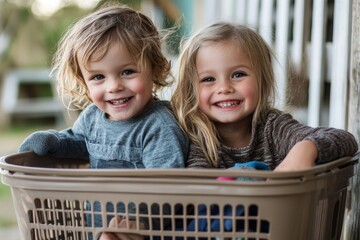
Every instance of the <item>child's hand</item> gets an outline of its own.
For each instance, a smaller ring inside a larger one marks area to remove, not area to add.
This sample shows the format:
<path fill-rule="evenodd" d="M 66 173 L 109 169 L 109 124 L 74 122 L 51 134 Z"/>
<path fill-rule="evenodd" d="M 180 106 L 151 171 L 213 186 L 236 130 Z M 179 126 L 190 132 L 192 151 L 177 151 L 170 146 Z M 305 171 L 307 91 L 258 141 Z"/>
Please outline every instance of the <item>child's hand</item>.
<path fill-rule="evenodd" d="M 318 156 L 318 151 L 316 145 L 312 142 L 308 140 L 304 140 L 295 144 L 294 146 L 289 152 L 283 161 L 276 167 L 274 171 L 295 171 L 307 169 L 313 166 Z"/>
<path fill-rule="evenodd" d="M 125 233 L 115 233 L 106 232 L 102 233 L 99 239 L 100 240 L 143 240 L 144 238 L 143 236 L 135 234 Z M 109 224 L 109 227 L 111 227 L 115 228 L 117 224 L 118 229 L 119 228 L 137 229 L 136 228 L 136 221 L 129 221 L 125 219 L 120 219 L 112 218 Z M 140 229 L 145 229 L 145 225 L 144 224 L 140 222 Z"/>
<path fill-rule="evenodd" d="M 59 139 L 55 134 L 50 131 L 39 131 L 33 133 L 26 138 L 19 148 L 19 152 L 32 151 L 38 155 L 42 156 L 47 154 L 56 152 L 58 149 L 60 144 L 60 140 Z"/>

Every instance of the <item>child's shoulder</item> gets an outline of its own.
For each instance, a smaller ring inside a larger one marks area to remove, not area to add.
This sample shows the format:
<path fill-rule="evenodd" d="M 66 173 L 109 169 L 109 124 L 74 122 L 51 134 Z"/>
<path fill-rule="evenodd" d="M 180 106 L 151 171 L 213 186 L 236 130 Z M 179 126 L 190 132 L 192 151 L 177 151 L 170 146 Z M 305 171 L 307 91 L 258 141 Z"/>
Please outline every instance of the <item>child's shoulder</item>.
<path fill-rule="evenodd" d="M 97 114 L 101 114 L 102 111 L 94 104 L 93 103 L 89 105 L 84 109 L 82 110 L 80 114 L 83 116 L 81 117 L 93 117 Z"/>
<path fill-rule="evenodd" d="M 293 121 L 294 120 L 293 116 L 289 113 L 282 111 L 278 109 L 272 109 L 267 112 L 267 113 L 264 117 L 262 122 L 267 125 L 270 124 L 277 123 L 285 121 L 289 121 L 289 120 Z"/>
<path fill-rule="evenodd" d="M 176 122 L 174 115 L 172 111 L 171 105 L 169 101 L 165 100 L 156 100 L 150 107 L 148 113 L 148 118 L 153 119 L 157 121 L 161 120 L 162 122 L 167 123 Z"/>

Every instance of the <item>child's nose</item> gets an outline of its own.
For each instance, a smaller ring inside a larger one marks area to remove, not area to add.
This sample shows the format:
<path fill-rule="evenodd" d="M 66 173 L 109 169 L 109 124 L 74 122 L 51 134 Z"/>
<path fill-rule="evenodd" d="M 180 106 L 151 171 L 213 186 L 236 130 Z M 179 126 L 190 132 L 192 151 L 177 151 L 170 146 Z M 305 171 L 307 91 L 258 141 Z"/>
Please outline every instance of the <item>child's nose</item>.
<path fill-rule="evenodd" d="M 233 92 L 234 89 L 232 85 L 230 80 L 226 79 L 220 79 L 222 80 L 218 81 L 218 93 L 229 93 Z"/>
<path fill-rule="evenodd" d="M 122 90 L 124 87 L 120 78 L 116 77 L 112 77 L 108 79 L 107 84 L 107 91 L 110 92 L 116 92 Z"/>

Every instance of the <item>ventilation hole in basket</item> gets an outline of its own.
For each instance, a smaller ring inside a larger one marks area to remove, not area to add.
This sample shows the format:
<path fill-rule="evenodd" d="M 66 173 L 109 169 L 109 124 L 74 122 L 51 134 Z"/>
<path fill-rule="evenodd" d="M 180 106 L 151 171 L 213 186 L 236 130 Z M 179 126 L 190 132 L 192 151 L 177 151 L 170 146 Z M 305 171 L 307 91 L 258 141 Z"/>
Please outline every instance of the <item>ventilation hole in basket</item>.
<path fill-rule="evenodd" d="M 88 214 L 86 216 L 86 226 L 88 227 L 92 227 L 93 226 L 92 219 L 92 215 Z"/>
<path fill-rule="evenodd" d="M 121 202 L 118 202 L 116 206 L 117 212 L 117 213 L 121 213 L 124 214 L 125 212 L 125 203 Z"/>
<path fill-rule="evenodd" d="M 237 205 L 236 208 L 236 216 L 243 216 L 241 217 L 245 216 L 245 209 L 244 205 Z"/>
<path fill-rule="evenodd" d="M 151 223 L 149 227 L 150 230 L 161 230 L 161 226 L 160 225 L 161 219 L 158 217 L 152 217 L 151 219 Z"/>
<path fill-rule="evenodd" d="M 245 226 L 245 221 L 243 219 L 239 219 L 235 221 L 236 227 L 236 232 L 244 232 Z"/>
<path fill-rule="evenodd" d="M 43 206 L 44 204 L 44 209 L 52 209 L 52 203 L 50 199 L 44 199 L 43 203 L 44 202 Z"/>
<path fill-rule="evenodd" d="M 265 220 L 261 220 L 260 223 L 260 232 L 263 233 L 269 233 L 270 225 L 269 221 Z"/>
<path fill-rule="evenodd" d="M 172 223 L 171 218 L 165 217 L 163 217 L 162 226 L 163 226 L 162 230 L 167 231 L 171 231 L 173 230 L 173 226 Z"/>
<path fill-rule="evenodd" d="M 35 198 L 34 201 L 35 208 L 41 208 L 42 204 L 41 205 L 41 200 L 39 198 Z"/>
<path fill-rule="evenodd" d="M 151 206 L 151 215 L 159 215 L 160 213 L 160 208 L 159 204 L 155 203 L 154 202 Z"/>
<path fill-rule="evenodd" d="M 338 221 L 339 213 L 339 202 L 338 200 L 335 204 L 333 213 L 332 224 L 332 232 L 331 234 L 332 238 L 335 238 L 338 228 L 337 219 Z"/>
<path fill-rule="evenodd" d="M 163 215 L 171 215 L 172 214 L 171 211 L 171 205 L 167 203 L 166 203 L 164 205 L 163 203 L 163 208 L 162 212 L 163 210 Z"/>
<path fill-rule="evenodd" d="M 128 205 L 127 212 L 133 214 L 137 213 L 137 208 L 135 203 L 134 202 L 130 202 Z"/>
<path fill-rule="evenodd" d="M 248 232 L 256 232 L 258 231 L 258 227 L 257 220 L 255 220 L 249 219 L 248 222 Z"/>
<path fill-rule="evenodd" d="M 195 230 L 195 218 L 191 217 L 188 217 L 187 220 L 186 227 L 186 231 L 189 232 L 194 232 Z"/>
<path fill-rule="evenodd" d="M 248 215 L 251 216 L 258 216 L 258 206 L 254 205 L 250 205 L 248 209 L 249 209 L 249 211 Z"/>
<path fill-rule="evenodd" d="M 143 202 L 139 204 L 139 206 L 141 214 L 148 214 L 149 213 L 148 206 L 146 203 Z"/>
<path fill-rule="evenodd" d="M 94 214 L 94 226 L 97 227 L 103 227 L 102 216 L 101 214 Z"/>
<path fill-rule="evenodd" d="M 30 239 L 32 240 L 36 240 L 35 236 L 35 232 L 37 232 L 33 229 L 30 229 Z"/>
<path fill-rule="evenodd" d="M 59 210 L 63 209 L 62 204 L 60 200 L 54 200 L 54 208 Z"/>
<path fill-rule="evenodd" d="M 210 207 L 210 215 L 213 216 L 217 216 L 219 215 L 219 211 L 220 211 L 219 205 L 215 204 L 212 204 Z"/>
<path fill-rule="evenodd" d="M 230 205 L 225 205 L 223 208 L 223 212 L 224 216 L 232 216 L 234 215 L 233 211 L 233 207 Z M 218 212 L 219 214 L 219 211 Z"/>
<path fill-rule="evenodd" d="M 199 204 L 198 207 L 198 215 L 201 216 L 206 216 L 207 214 L 207 206 L 204 204 Z"/>
<path fill-rule="evenodd" d="M 195 213 L 195 206 L 192 204 L 188 204 L 186 207 L 186 214 L 189 215 L 193 216 Z"/>
<path fill-rule="evenodd" d="M 115 205 L 111 202 L 107 202 L 106 205 L 106 211 L 109 212 L 114 212 L 115 211 L 114 206 Z"/>
<path fill-rule="evenodd" d="M 177 215 L 183 215 L 184 213 L 184 209 L 182 204 L 175 204 L 174 207 L 174 214 Z"/>
<path fill-rule="evenodd" d="M 99 201 L 95 201 L 93 205 L 93 211 L 96 212 L 101 212 L 101 203 Z"/>
<path fill-rule="evenodd" d="M 184 231 L 184 225 L 185 227 L 184 218 L 176 218 L 174 219 L 175 223 L 175 229 L 173 230 L 178 231 Z M 170 230 L 172 230 L 171 228 Z"/>
<path fill-rule="evenodd" d="M 33 210 L 28 210 L 28 215 L 29 223 L 34 223 L 34 217 L 33 214 L 34 216 Z"/>

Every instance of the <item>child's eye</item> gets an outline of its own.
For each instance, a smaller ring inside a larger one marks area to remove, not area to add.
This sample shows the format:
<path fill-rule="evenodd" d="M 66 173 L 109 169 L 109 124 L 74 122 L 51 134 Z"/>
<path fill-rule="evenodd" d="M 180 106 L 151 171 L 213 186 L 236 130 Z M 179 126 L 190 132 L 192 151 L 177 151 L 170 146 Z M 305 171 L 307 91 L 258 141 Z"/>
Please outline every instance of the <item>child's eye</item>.
<path fill-rule="evenodd" d="M 215 81 L 215 78 L 211 77 L 206 77 L 201 79 L 200 78 L 200 82 L 211 82 Z"/>
<path fill-rule="evenodd" d="M 94 80 L 99 81 L 104 79 L 106 77 L 103 75 L 96 75 L 92 77 L 91 76 L 90 80 Z"/>
<path fill-rule="evenodd" d="M 232 78 L 240 78 L 248 75 L 244 72 L 235 72 L 234 74 L 233 72 Z"/>
<path fill-rule="evenodd" d="M 135 71 L 131 69 L 127 69 L 123 71 L 122 74 L 123 75 L 130 75 L 134 73 Z"/>

